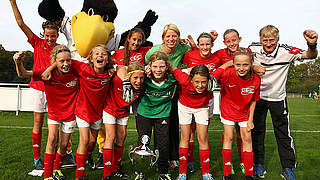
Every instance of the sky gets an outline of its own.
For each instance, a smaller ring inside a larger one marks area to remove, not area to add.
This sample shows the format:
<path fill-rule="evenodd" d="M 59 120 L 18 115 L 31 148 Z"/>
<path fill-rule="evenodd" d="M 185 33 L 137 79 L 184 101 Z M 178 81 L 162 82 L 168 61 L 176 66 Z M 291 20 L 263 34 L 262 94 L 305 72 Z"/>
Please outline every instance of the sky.
<path fill-rule="evenodd" d="M 146 12 L 150 9 L 154 10 L 158 14 L 159 18 L 152 28 L 151 35 L 148 40 L 152 41 L 155 45 L 162 43 L 161 36 L 163 28 L 166 24 L 172 23 L 177 25 L 181 33 L 181 38 L 185 38 L 189 34 L 196 39 L 201 32 L 208 32 L 213 29 L 217 31 L 219 35 L 213 48 L 213 52 L 224 47 L 222 35 L 226 29 L 233 28 L 238 30 L 242 39 L 241 46 L 246 47 L 252 43 L 259 41 L 259 31 L 263 26 L 271 24 L 279 28 L 280 34 L 280 42 L 303 49 L 307 48 L 306 42 L 303 36 L 303 31 L 307 29 L 311 29 L 320 33 L 320 0 L 305 0 L 303 1 L 293 0 L 225 0 L 221 1 L 213 0 L 114 0 L 119 10 L 114 24 L 116 29 L 116 33 L 119 34 L 135 26 L 137 22 L 142 20 Z M 17 25 L 15 21 L 9 0 L 0 0 L 0 11 L 2 15 L 0 17 L 0 44 L 7 50 L 32 50 L 32 46 L 28 44 L 26 37 Z M 42 30 L 41 25 L 44 20 L 38 14 L 37 8 L 41 0 L 17 0 L 17 3 L 25 22 L 35 34 L 39 35 Z M 67 16 L 71 17 L 82 9 L 83 0 L 60 0 L 60 4 L 65 11 Z M 58 40 L 59 43 L 66 44 L 65 37 L 61 34 Z M 320 44 L 317 49 L 320 50 Z"/>

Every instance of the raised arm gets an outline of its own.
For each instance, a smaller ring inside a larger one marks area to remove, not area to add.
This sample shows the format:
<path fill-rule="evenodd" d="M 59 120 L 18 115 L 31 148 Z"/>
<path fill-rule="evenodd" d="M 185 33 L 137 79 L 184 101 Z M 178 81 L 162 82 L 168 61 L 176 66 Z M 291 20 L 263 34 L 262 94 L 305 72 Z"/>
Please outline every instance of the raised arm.
<path fill-rule="evenodd" d="M 317 47 L 317 43 L 318 35 L 315 31 L 311 30 L 305 30 L 303 33 L 303 35 L 307 42 L 308 46 L 308 50 L 303 52 L 301 59 L 312 59 L 316 58 L 318 54 Z"/>
<path fill-rule="evenodd" d="M 27 37 L 29 41 L 33 36 L 34 34 L 31 30 L 24 22 L 20 12 L 17 6 L 16 1 L 17 0 L 10 0 L 10 4 L 11 4 L 14 15 L 17 23 L 20 28 L 24 33 Z"/>
<path fill-rule="evenodd" d="M 24 68 L 23 63 L 23 61 L 25 57 L 25 52 L 21 51 L 16 53 L 15 53 L 13 57 L 14 62 L 15 62 L 17 74 L 19 78 L 31 78 L 29 77 L 33 76 L 33 72 L 32 71 L 28 71 Z"/>

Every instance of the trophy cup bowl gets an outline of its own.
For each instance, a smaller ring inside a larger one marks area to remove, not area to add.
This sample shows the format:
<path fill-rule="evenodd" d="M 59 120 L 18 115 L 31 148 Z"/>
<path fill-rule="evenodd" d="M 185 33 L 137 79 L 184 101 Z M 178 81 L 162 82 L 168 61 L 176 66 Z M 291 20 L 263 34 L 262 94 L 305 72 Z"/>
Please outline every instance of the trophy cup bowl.
<path fill-rule="evenodd" d="M 143 135 L 141 139 L 141 144 L 143 145 L 140 145 L 134 148 L 133 147 L 131 144 L 129 147 L 129 158 L 131 162 L 134 167 L 136 176 L 135 180 L 139 180 L 138 179 L 142 180 L 146 179 L 145 173 L 142 171 L 148 168 L 148 164 L 149 164 L 149 168 L 153 167 L 153 166 L 157 161 L 159 157 L 159 152 L 158 150 L 152 151 L 147 145 L 150 139 L 147 135 Z"/>

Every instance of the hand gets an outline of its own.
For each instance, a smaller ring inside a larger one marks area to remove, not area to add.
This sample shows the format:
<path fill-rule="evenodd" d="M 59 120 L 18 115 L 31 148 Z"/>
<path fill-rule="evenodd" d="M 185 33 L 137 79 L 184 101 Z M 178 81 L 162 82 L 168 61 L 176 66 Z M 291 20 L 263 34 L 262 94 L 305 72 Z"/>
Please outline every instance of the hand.
<path fill-rule="evenodd" d="M 230 60 L 229 61 L 220 66 L 220 68 L 226 69 L 232 66 L 233 66 L 233 62 L 234 61 Z"/>
<path fill-rule="evenodd" d="M 157 21 L 158 17 L 158 15 L 156 15 L 155 11 L 149 10 L 148 11 L 145 16 L 142 22 L 145 26 L 151 26 Z"/>
<path fill-rule="evenodd" d="M 17 64 L 21 63 L 25 57 L 25 55 L 26 55 L 24 51 L 18 51 L 20 52 L 16 52 L 13 57 L 14 62 Z"/>
<path fill-rule="evenodd" d="M 209 33 L 213 39 L 214 42 L 218 36 L 218 32 L 217 34 L 216 30 L 211 30 Z"/>
<path fill-rule="evenodd" d="M 247 127 L 247 131 L 250 132 L 254 127 L 254 125 L 252 121 L 248 121 Z"/>
<path fill-rule="evenodd" d="M 151 75 L 150 62 L 149 65 L 145 66 L 145 73 L 149 79 L 150 77 L 151 79 Z"/>
<path fill-rule="evenodd" d="M 186 36 L 188 37 L 188 39 L 190 46 L 192 50 L 197 50 L 198 48 L 195 42 L 194 41 L 193 37 L 190 35 Z"/>
<path fill-rule="evenodd" d="M 189 43 L 187 39 L 180 39 L 180 44 L 185 45 L 187 45 Z"/>
<path fill-rule="evenodd" d="M 123 100 L 128 103 L 133 100 L 134 96 L 134 95 L 133 91 L 132 86 L 129 79 L 124 79 L 123 82 Z"/>
<path fill-rule="evenodd" d="M 257 66 L 253 66 L 255 67 L 253 68 L 255 73 L 260 76 L 264 75 L 266 71 L 266 68 L 262 66 L 258 65 L 255 65 Z"/>
<path fill-rule="evenodd" d="M 313 45 L 317 43 L 318 35 L 315 31 L 311 30 L 305 30 L 303 33 L 303 35 L 309 45 Z"/>
<path fill-rule="evenodd" d="M 50 80 L 51 76 L 51 70 L 46 69 L 41 75 L 41 78 L 44 80 Z"/>

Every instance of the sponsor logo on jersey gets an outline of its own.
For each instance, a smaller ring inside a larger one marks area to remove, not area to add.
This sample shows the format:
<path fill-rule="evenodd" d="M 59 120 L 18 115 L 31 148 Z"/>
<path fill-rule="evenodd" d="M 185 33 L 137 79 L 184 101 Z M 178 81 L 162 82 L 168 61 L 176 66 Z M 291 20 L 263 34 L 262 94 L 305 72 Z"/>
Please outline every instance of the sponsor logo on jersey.
<path fill-rule="evenodd" d="M 130 57 L 130 61 L 133 62 L 140 61 L 142 58 L 142 54 L 141 53 L 138 53 L 134 56 Z"/>
<path fill-rule="evenodd" d="M 228 166 L 228 165 L 231 166 L 233 164 L 230 162 L 226 162 L 225 165 Z"/>
<path fill-rule="evenodd" d="M 236 87 L 236 85 L 227 85 L 230 87 Z"/>
<path fill-rule="evenodd" d="M 116 89 L 119 91 L 123 91 L 123 89 L 119 88 Z"/>
<path fill-rule="evenodd" d="M 41 147 L 37 144 L 34 144 L 33 147 Z"/>
<path fill-rule="evenodd" d="M 66 87 L 68 87 L 68 88 L 76 86 L 78 79 L 79 78 L 77 78 L 73 80 L 67 83 L 66 82 Z"/>
<path fill-rule="evenodd" d="M 183 156 L 178 159 L 180 160 L 187 160 L 185 156 Z"/>
<path fill-rule="evenodd" d="M 208 64 L 207 66 L 209 70 L 209 71 L 213 71 L 215 68 L 215 64 L 213 63 Z"/>
<path fill-rule="evenodd" d="M 292 47 L 289 52 L 289 54 L 294 54 L 295 55 L 301 52 L 303 50 L 295 47 Z"/>
<path fill-rule="evenodd" d="M 255 87 L 253 86 L 249 86 L 251 87 L 243 88 L 241 90 L 241 94 L 243 95 L 247 95 L 255 93 L 254 92 Z"/>

